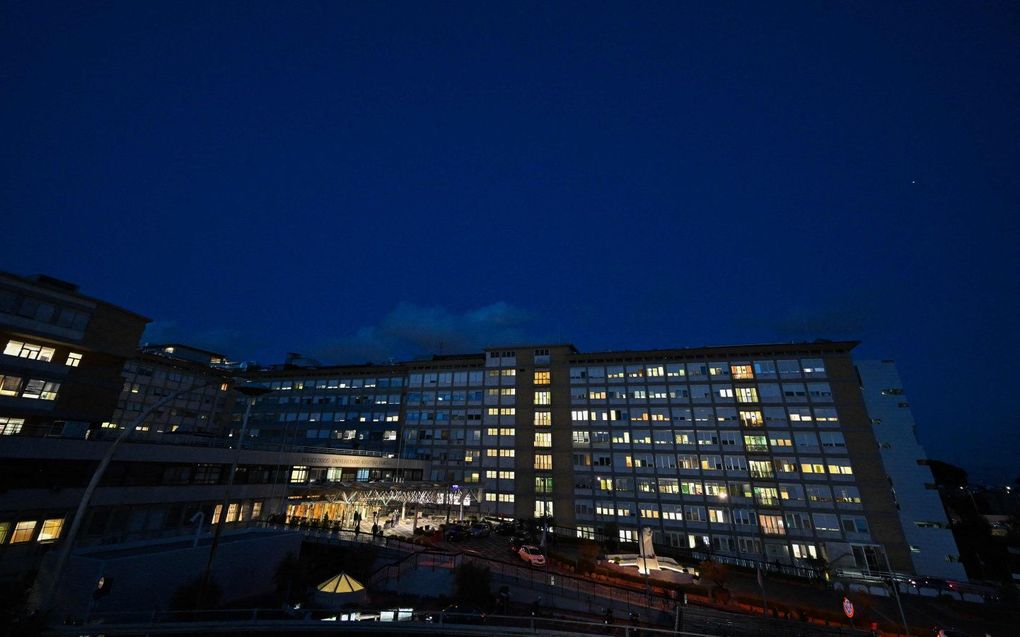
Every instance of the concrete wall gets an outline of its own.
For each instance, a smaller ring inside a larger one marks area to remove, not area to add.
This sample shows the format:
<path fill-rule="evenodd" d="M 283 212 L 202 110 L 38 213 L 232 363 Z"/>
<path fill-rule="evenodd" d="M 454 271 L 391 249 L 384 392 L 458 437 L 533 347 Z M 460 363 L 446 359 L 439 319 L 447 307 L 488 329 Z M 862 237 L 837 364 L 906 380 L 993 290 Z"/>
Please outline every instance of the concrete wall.
<path fill-rule="evenodd" d="M 100 577 L 106 577 L 111 584 L 110 593 L 94 603 L 95 611 L 147 611 L 167 609 L 174 592 L 183 584 L 199 576 L 205 567 L 209 554 L 209 544 L 206 540 L 193 549 L 190 542 L 136 544 L 108 546 L 75 555 L 70 560 L 59 588 L 57 606 L 62 614 L 75 617 L 84 616 L 89 610 L 93 592 Z M 213 577 L 223 592 L 222 602 L 226 603 L 244 597 L 271 592 L 275 587 L 273 576 L 278 565 L 288 553 L 299 554 L 302 540 L 300 533 L 254 531 L 224 536 L 217 550 L 213 573 Z"/>

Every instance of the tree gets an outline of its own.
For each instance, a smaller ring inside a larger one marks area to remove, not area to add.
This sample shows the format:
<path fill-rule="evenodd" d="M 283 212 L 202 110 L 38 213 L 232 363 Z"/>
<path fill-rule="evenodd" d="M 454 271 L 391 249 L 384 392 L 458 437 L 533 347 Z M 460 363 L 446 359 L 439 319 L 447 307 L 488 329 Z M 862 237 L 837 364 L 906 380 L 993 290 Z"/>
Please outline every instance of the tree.
<path fill-rule="evenodd" d="M 577 554 L 576 567 L 579 574 L 589 573 L 594 571 L 598 557 L 601 551 L 599 545 L 595 542 L 589 539 L 584 539 L 579 543 Z"/>
<path fill-rule="evenodd" d="M 282 593 L 286 602 L 298 601 L 303 599 L 305 591 L 311 579 L 308 565 L 299 559 L 292 553 L 288 553 L 278 565 L 273 577 L 274 583 L 278 592 Z"/>
<path fill-rule="evenodd" d="M 713 584 L 709 590 L 711 596 L 714 601 L 726 604 L 730 598 L 730 593 L 726 586 L 730 573 L 728 566 L 711 560 L 704 560 L 699 565 L 700 578 Z"/>
<path fill-rule="evenodd" d="M 699 565 L 699 571 L 702 578 L 711 582 L 717 587 L 724 588 L 729 578 L 729 567 L 723 564 L 709 560 L 704 560 Z"/>
<path fill-rule="evenodd" d="M 615 522 L 608 522 L 603 529 L 604 541 L 604 547 L 607 552 L 615 550 L 618 544 L 620 535 L 619 532 L 619 525 Z"/>
<path fill-rule="evenodd" d="M 455 572 L 455 596 L 458 601 L 476 607 L 487 608 L 492 601 L 491 586 L 491 576 L 489 568 L 466 562 L 458 566 Z"/>
<path fill-rule="evenodd" d="M 936 483 L 939 487 L 950 490 L 968 486 L 968 475 L 966 471 L 960 467 L 944 462 L 936 460 L 929 460 L 928 465 L 932 473 Z"/>

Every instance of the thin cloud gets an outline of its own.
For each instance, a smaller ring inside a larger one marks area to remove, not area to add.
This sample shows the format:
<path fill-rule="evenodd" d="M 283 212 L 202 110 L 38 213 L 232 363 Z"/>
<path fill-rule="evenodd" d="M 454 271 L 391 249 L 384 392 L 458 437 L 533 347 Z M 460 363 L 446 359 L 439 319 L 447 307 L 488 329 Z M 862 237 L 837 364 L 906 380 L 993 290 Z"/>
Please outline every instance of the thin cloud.
<path fill-rule="evenodd" d="M 383 362 L 390 359 L 402 359 L 438 353 L 462 353 L 477 352 L 487 346 L 515 344 L 527 342 L 534 319 L 531 312 L 505 302 L 496 303 L 459 313 L 440 306 L 426 307 L 403 302 L 382 318 L 378 324 L 359 328 L 355 333 L 321 345 L 310 352 L 312 356 L 326 362 L 344 363 Z"/>

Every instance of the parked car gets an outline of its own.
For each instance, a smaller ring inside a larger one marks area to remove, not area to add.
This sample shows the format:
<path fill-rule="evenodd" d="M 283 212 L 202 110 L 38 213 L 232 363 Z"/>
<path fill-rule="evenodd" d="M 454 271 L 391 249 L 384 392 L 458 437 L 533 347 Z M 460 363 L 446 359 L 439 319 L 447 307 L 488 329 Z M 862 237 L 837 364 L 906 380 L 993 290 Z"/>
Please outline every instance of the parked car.
<path fill-rule="evenodd" d="M 546 560 L 540 549 L 533 545 L 527 545 L 527 544 L 520 547 L 518 554 L 520 558 L 534 566 L 543 566 L 546 564 Z"/>
<path fill-rule="evenodd" d="M 502 522 L 495 527 L 494 531 L 497 535 L 504 536 L 512 536 L 515 531 L 515 527 L 512 523 L 506 522 Z"/>
<path fill-rule="evenodd" d="M 488 537 L 491 533 L 491 527 L 486 523 L 474 523 L 468 530 L 468 531 L 472 537 Z"/>
<path fill-rule="evenodd" d="M 531 543 L 528 539 L 520 536 L 515 536 L 508 542 L 508 547 L 511 553 L 518 554 L 522 546 L 527 545 Z"/>
<path fill-rule="evenodd" d="M 459 525 L 451 525 L 446 526 L 443 532 L 443 538 L 448 541 L 460 541 L 468 538 L 470 535 L 467 529 Z"/>

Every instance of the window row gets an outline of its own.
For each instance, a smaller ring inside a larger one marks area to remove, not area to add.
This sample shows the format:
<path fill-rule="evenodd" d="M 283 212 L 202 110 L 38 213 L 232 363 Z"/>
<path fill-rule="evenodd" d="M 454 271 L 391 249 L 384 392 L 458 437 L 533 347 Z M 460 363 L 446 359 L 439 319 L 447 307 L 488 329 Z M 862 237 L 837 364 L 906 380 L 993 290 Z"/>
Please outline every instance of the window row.
<path fill-rule="evenodd" d="M 0 521 L 0 546 L 7 544 L 20 544 L 34 541 L 40 543 L 47 543 L 56 541 L 60 537 L 64 523 L 64 517 L 39 520 Z"/>
<path fill-rule="evenodd" d="M 373 394 L 321 395 L 272 395 L 261 398 L 258 402 L 260 406 L 276 404 L 283 405 L 334 405 L 367 406 L 379 404 L 401 405 L 401 394 Z M 479 395 L 478 401 L 482 400 Z"/>
<path fill-rule="evenodd" d="M 626 477 L 615 475 L 576 474 L 574 488 L 595 490 L 623 494 L 636 494 L 638 498 L 645 494 L 657 494 L 714 497 L 724 500 L 728 498 L 751 498 L 765 506 L 775 506 L 781 501 L 791 506 L 805 506 L 809 502 L 835 503 L 852 505 L 862 503 L 858 487 L 851 485 L 798 484 L 780 484 L 776 487 L 755 485 L 745 482 L 727 482 L 684 478 L 646 477 Z"/>
<path fill-rule="evenodd" d="M 0 375 L 0 396 L 8 396 L 32 399 L 55 400 L 59 394 L 60 383 L 38 379 L 24 379 L 18 376 L 6 375 Z"/>
<path fill-rule="evenodd" d="M 822 407 L 764 407 L 760 409 L 742 409 L 723 407 L 696 407 L 692 408 L 674 407 L 653 407 L 643 409 L 595 408 L 571 410 L 571 418 L 574 424 L 592 422 L 621 423 L 646 423 L 667 425 L 703 427 L 712 426 L 741 426 L 748 427 L 802 425 L 806 423 L 817 423 L 822 426 L 838 426 L 839 420 L 836 408 Z"/>
<path fill-rule="evenodd" d="M 345 378 L 325 379 L 290 379 L 268 380 L 262 381 L 272 389 L 279 391 L 295 391 L 319 389 L 350 389 L 373 388 L 399 388 L 404 386 L 404 377 L 385 377 L 383 378 L 361 378 L 349 379 Z M 477 384 L 481 384 L 481 376 Z"/>
<path fill-rule="evenodd" d="M 753 510 L 693 505 L 676 504 L 636 503 L 616 501 L 581 501 L 575 501 L 575 513 L 582 518 L 628 518 L 637 516 L 645 520 L 704 522 L 758 528 L 760 533 L 767 535 L 786 535 L 787 529 L 808 532 L 814 531 L 826 534 L 839 534 L 843 532 L 848 534 L 865 535 L 869 533 L 868 521 L 862 516 L 839 516 L 827 513 L 789 512 L 783 514 L 757 513 Z"/>
<path fill-rule="evenodd" d="M 822 359 L 785 359 L 778 360 L 702 363 L 678 363 L 612 366 L 571 367 L 570 378 L 572 383 L 622 382 L 629 380 L 664 378 L 685 379 L 702 379 L 713 378 L 722 379 L 752 380 L 758 378 L 776 378 L 825 377 L 825 366 Z"/>
<path fill-rule="evenodd" d="M 21 295 L 12 290 L 0 289 L 0 313 L 12 314 L 32 320 L 78 331 L 84 330 L 90 319 L 90 314 L 84 311 L 65 306 L 61 306 L 32 297 Z"/>
<path fill-rule="evenodd" d="M 13 340 L 9 340 L 3 352 L 6 355 L 32 360 L 36 360 L 44 362 L 51 362 L 55 354 L 56 349 L 42 345 Z M 70 352 L 65 360 L 65 365 L 73 367 L 78 367 L 83 357 L 82 353 Z"/>
<path fill-rule="evenodd" d="M 712 385 L 705 384 L 613 387 L 575 386 L 570 389 L 572 403 L 594 402 L 627 403 L 633 404 L 697 403 L 749 403 L 818 402 L 833 403 L 831 386 L 825 382 L 810 383 L 760 383 L 754 386 Z"/>
<path fill-rule="evenodd" d="M 274 415 L 277 422 L 335 422 L 339 423 L 352 422 L 399 422 L 399 412 L 295 412 L 282 412 Z M 254 420 L 264 420 L 260 416 Z"/>
<path fill-rule="evenodd" d="M 739 431 L 712 429 L 685 430 L 665 429 L 634 429 L 580 430 L 574 429 L 571 434 L 574 447 L 596 444 L 648 445 L 665 447 L 676 446 L 702 447 L 706 446 L 742 448 L 752 452 L 791 452 L 795 448 L 799 450 L 813 450 L 824 449 L 840 452 L 846 448 L 845 435 L 839 431 L 770 431 L 766 434 L 750 434 Z"/>
<path fill-rule="evenodd" d="M 613 467 L 616 472 L 631 469 L 686 470 L 697 471 L 730 471 L 749 472 L 751 477 L 769 479 L 785 474 L 826 474 L 844 476 L 853 476 L 853 468 L 848 458 L 824 458 L 792 457 L 762 459 L 758 460 L 743 455 L 645 454 L 582 452 L 573 454 L 574 469 L 590 467 L 595 469 Z"/>

